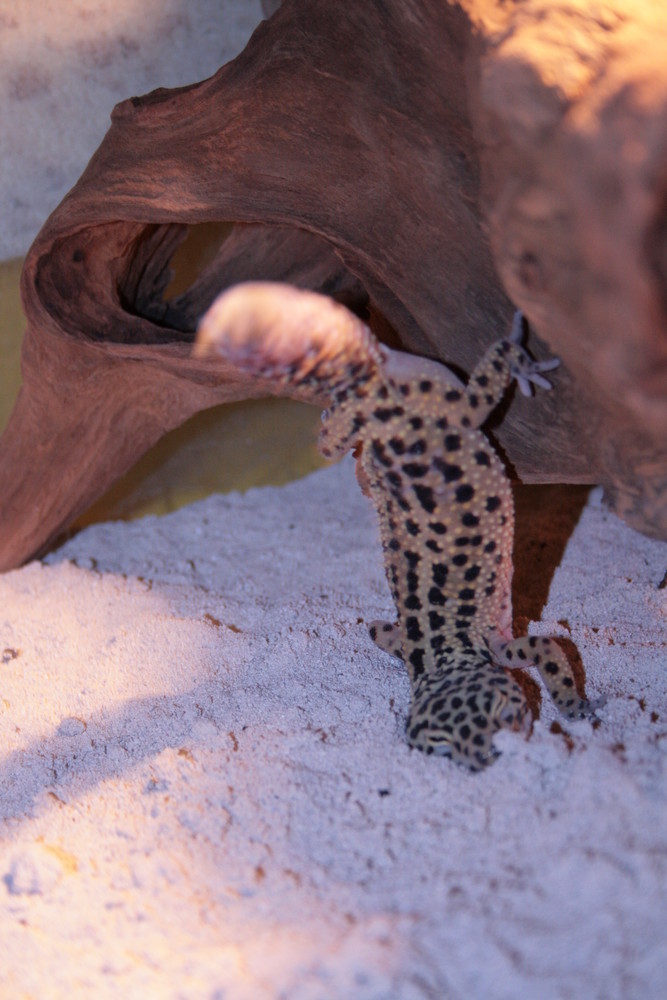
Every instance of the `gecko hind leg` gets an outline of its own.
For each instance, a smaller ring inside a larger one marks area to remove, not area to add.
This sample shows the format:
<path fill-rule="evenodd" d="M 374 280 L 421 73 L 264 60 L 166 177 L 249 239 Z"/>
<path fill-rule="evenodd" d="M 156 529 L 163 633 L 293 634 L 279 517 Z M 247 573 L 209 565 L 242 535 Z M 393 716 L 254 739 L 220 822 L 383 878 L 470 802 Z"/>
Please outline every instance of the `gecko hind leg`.
<path fill-rule="evenodd" d="M 373 620 L 369 626 L 369 634 L 371 638 L 382 651 L 402 661 L 404 659 L 403 654 L 400 629 L 398 625 L 382 620 Z"/>
<path fill-rule="evenodd" d="M 573 670 L 563 650 L 553 638 L 537 636 L 524 636 L 503 644 L 499 651 L 500 658 L 504 666 L 514 669 L 529 667 L 536 667 L 550 696 L 561 713 L 570 718 L 579 718 L 592 715 L 604 702 L 603 698 L 593 702 L 581 697 L 577 691 Z"/>

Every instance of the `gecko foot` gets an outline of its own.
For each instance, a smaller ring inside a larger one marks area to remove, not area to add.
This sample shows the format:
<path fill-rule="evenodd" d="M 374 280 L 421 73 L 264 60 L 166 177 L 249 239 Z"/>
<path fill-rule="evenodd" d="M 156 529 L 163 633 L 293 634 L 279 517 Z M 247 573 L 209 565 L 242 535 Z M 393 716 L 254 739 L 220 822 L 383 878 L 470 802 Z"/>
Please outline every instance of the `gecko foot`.
<path fill-rule="evenodd" d="M 512 358 L 510 365 L 510 373 L 517 383 L 522 394 L 528 397 L 532 395 L 531 383 L 549 391 L 552 387 L 551 383 L 542 376 L 544 372 L 552 371 L 560 365 L 560 359 L 556 358 L 547 359 L 543 361 L 535 361 L 521 345 L 528 328 L 527 320 L 521 310 L 517 310 L 514 315 L 512 326 L 508 339 L 509 343 L 513 345 Z"/>
<path fill-rule="evenodd" d="M 561 713 L 567 717 L 573 719 L 593 716 L 596 709 L 604 705 L 604 698 L 591 701 L 579 695 L 572 668 L 563 650 L 553 638 L 538 636 L 524 636 L 503 644 L 498 653 L 500 662 L 511 669 L 535 666 L 551 697 Z"/>

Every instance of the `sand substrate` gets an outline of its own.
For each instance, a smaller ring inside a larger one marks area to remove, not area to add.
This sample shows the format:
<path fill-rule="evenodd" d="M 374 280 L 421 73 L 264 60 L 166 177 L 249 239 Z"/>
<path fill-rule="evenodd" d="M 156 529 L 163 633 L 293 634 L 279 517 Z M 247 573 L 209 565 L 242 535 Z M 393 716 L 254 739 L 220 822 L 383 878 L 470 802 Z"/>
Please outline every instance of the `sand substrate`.
<path fill-rule="evenodd" d="M 364 623 L 392 614 L 373 514 L 356 486 L 350 460 L 287 486 L 212 497 L 166 516 L 89 527 L 48 557 L 0 578 L 0 805 L 0 924 L 2 997 L 135 997 L 231 1000 L 469 1000 L 473 998 L 659 998 L 667 981 L 667 779 L 667 590 L 659 586 L 667 569 L 667 546 L 632 532 L 591 498 L 574 530 L 535 632 L 569 635 L 582 652 L 590 695 L 608 695 L 597 727 L 588 721 L 560 724 L 546 699 L 531 738 L 501 733 L 502 758 L 479 776 L 408 748 L 402 735 L 410 688 L 401 665 L 373 647 Z"/>

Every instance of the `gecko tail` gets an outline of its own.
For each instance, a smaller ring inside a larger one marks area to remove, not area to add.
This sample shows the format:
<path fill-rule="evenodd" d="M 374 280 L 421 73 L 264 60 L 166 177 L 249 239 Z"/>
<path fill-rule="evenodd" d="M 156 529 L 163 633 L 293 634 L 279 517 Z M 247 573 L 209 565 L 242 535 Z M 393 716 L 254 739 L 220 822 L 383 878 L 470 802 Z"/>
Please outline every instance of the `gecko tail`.
<path fill-rule="evenodd" d="M 370 378 L 382 361 L 381 348 L 368 327 L 349 310 L 324 295 L 273 282 L 247 282 L 232 287 L 219 295 L 200 321 L 193 351 L 193 357 L 223 359 L 244 373 L 268 379 L 280 386 L 313 386 L 318 393 L 335 391 L 338 385 Z"/>

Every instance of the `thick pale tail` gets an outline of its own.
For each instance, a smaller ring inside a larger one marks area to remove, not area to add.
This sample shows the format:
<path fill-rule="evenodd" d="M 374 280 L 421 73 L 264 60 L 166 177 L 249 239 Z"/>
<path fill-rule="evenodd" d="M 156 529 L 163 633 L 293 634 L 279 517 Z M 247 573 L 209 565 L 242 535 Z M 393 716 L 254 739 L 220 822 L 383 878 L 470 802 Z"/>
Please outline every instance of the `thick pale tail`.
<path fill-rule="evenodd" d="M 221 357 L 243 372 L 267 378 L 281 386 L 314 386 L 319 391 L 334 393 L 339 386 L 365 380 L 373 375 L 382 360 L 379 344 L 364 323 L 346 308 L 325 296 L 278 283 L 249 282 L 232 287 L 217 298 L 200 321 L 193 354 L 198 357 Z"/>

